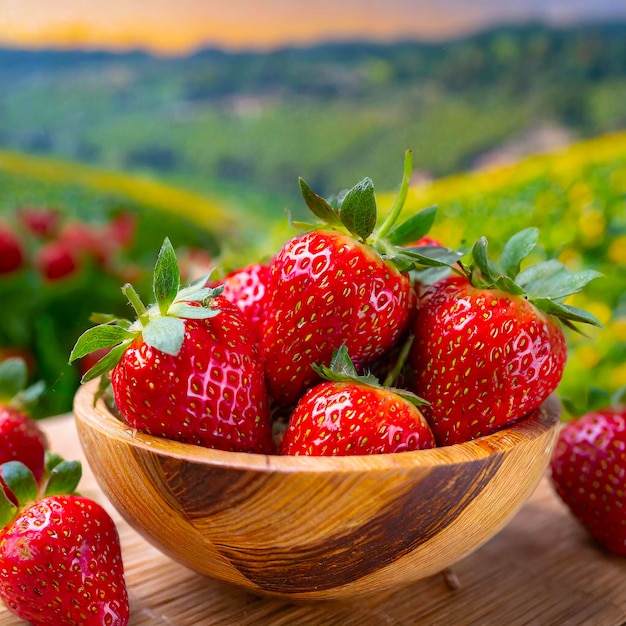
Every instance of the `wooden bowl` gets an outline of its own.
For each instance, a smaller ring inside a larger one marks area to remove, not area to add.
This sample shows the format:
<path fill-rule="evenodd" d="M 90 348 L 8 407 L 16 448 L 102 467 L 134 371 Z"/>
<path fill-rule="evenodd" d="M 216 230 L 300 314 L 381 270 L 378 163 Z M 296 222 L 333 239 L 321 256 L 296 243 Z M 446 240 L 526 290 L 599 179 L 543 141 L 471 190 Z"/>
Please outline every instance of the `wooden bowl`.
<path fill-rule="evenodd" d="M 504 526 L 531 494 L 546 471 L 558 432 L 561 405 L 554 395 L 541 408 L 508 429 L 470 442 L 429 450 L 370 456 L 338 457 L 286 457 L 217 451 L 138 433 L 114 416 L 102 400 L 93 403 L 97 380 L 78 390 L 74 407 L 79 435 L 90 467 L 103 491 L 130 524 L 161 551 L 195 571 L 257 593 L 293 599 L 339 599 L 401 586 L 441 571 L 480 546 Z"/>

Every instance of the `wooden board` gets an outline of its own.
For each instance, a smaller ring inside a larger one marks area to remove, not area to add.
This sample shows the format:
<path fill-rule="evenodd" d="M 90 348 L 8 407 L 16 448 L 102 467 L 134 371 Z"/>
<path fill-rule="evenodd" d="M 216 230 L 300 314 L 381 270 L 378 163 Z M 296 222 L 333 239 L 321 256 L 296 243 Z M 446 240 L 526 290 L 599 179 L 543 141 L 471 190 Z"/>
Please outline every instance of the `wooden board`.
<path fill-rule="evenodd" d="M 547 477 L 513 520 L 492 540 L 457 564 L 453 571 L 461 586 L 453 591 L 440 574 L 400 590 L 351 602 L 324 602 L 295 604 L 255 596 L 203 577 L 187 570 L 160 553 L 132 530 L 104 498 L 85 463 L 71 415 L 43 421 L 54 450 L 67 459 L 83 459 L 84 475 L 80 489 L 83 494 L 100 502 L 111 512 L 120 533 L 131 604 L 131 626 L 289 625 L 296 624 L 306 626 L 431 625 L 538 624 L 623 626 L 626 622 L 626 559 L 607 554 L 596 547 L 554 494 Z M 17 626 L 24 623 L 0 606 L 0 626 Z"/>

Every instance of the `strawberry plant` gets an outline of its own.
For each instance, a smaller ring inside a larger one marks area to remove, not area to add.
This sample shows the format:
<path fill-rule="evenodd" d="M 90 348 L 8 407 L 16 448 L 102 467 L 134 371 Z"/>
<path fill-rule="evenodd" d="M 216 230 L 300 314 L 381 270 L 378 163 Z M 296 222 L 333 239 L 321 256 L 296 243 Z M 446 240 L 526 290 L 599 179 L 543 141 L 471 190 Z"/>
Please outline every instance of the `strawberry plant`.
<path fill-rule="evenodd" d="M 223 288 L 205 288 L 206 278 L 181 290 L 178 262 L 170 240 L 165 239 L 154 268 L 153 283 L 154 304 L 147 308 L 129 283 L 122 289 L 137 313 L 137 320 L 109 319 L 87 331 L 79 337 L 70 356 L 71 362 L 97 350 L 111 348 L 83 377 L 84 382 L 111 371 L 111 385 L 116 405 L 128 424 L 144 432 L 202 446 L 245 452 L 269 452 L 271 448 L 271 433 L 268 402 L 261 361 L 254 336 L 239 308 L 220 295 Z"/>
<path fill-rule="evenodd" d="M 112 518 L 98 503 L 74 493 L 81 476 L 80 463 L 64 461 L 55 455 L 50 455 L 45 479 L 40 486 L 26 466 L 16 460 L 0 466 L 0 598 L 11 612 L 31 624 L 50 625 L 125 626 L 129 619 L 129 606 L 118 534 Z"/>

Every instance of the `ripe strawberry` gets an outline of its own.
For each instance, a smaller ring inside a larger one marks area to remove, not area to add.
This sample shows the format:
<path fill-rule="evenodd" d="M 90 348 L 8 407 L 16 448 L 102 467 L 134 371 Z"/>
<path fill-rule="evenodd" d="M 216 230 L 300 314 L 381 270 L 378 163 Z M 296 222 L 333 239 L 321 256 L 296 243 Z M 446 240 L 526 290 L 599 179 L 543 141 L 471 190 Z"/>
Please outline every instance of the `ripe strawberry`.
<path fill-rule="evenodd" d="M 21 207 L 18 211 L 17 216 L 23 226 L 32 234 L 39 237 L 51 237 L 57 233 L 60 225 L 61 213 L 57 209 L 41 207 Z"/>
<path fill-rule="evenodd" d="M 330 368 L 317 368 L 320 375 L 327 379 L 307 391 L 298 403 L 292 414 L 282 440 L 280 453 L 284 455 L 337 456 L 392 453 L 435 447 L 435 440 L 431 430 L 419 409 L 420 399 L 407 391 L 381 386 L 376 378 L 369 376 L 359 377 L 348 355 L 346 348 L 342 346 L 335 354 Z"/>
<path fill-rule="evenodd" d="M 53 281 L 69 277 L 75 274 L 79 266 L 79 261 L 71 246 L 62 241 L 50 241 L 39 248 L 36 253 L 34 262 L 36 267 L 44 278 L 49 281 Z"/>
<path fill-rule="evenodd" d="M 264 321 L 264 308 L 269 295 L 267 289 L 270 271 L 268 264 L 254 263 L 229 273 L 220 283 L 224 288 L 221 295 L 230 302 L 234 304 L 241 310 L 258 341 L 262 338 L 263 334 L 262 326 Z"/>
<path fill-rule="evenodd" d="M 417 264 L 444 265 L 441 259 L 459 258 L 445 248 L 431 248 L 432 257 L 399 246 L 422 235 L 423 220 L 420 213 L 392 230 L 402 207 L 408 186 L 411 164 L 409 151 L 405 164 L 405 173 L 397 203 L 377 230 L 377 210 L 372 181 L 366 178 L 350 190 L 337 210 L 300 181 L 303 196 L 311 211 L 326 224 L 286 242 L 271 264 L 261 350 L 264 357 L 270 394 L 279 404 L 293 404 L 307 388 L 319 380 L 311 365 L 330 363 L 333 351 L 345 343 L 357 369 L 380 356 L 398 340 L 408 325 L 412 283 L 407 272 Z"/>
<path fill-rule="evenodd" d="M 622 405 L 592 410 L 565 425 L 560 434 L 551 461 L 551 477 L 555 490 L 574 515 L 595 539 L 609 550 L 619 555 L 626 556 L 626 452 L 626 406 Z"/>
<path fill-rule="evenodd" d="M 15 233 L 8 225 L 4 225 L 0 223 L 0 275 L 9 274 L 18 270 L 22 265 L 24 261 L 24 253 L 22 243 Z"/>
<path fill-rule="evenodd" d="M 101 266 L 107 266 L 111 259 L 114 249 L 117 244 L 112 233 L 108 232 L 107 228 L 75 220 L 67 223 L 63 225 L 60 231 L 58 241 L 63 244 L 65 248 L 72 251 L 76 256 L 88 258 L 92 260 L 97 264 Z"/>
<path fill-rule="evenodd" d="M 22 461 L 33 473 L 37 481 L 41 480 L 44 471 L 45 454 L 48 447 L 47 438 L 37 423 L 29 414 L 29 408 L 38 398 L 43 390 L 43 383 L 37 383 L 27 388 L 27 366 L 23 359 L 17 358 L 11 358 L 0 363 L 0 464 L 10 461 Z"/>
<path fill-rule="evenodd" d="M 204 278 L 199 284 L 180 290 L 180 277 L 176 257 L 170 242 L 166 238 L 155 266 L 153 287 L 156 303 L 146 309 L 132 287 L 126 284 L 124 291 L 138 314 L 138 320 L 132 324 L 126 320 L 112 320 L 88 330 L 79 338 L 69 360 L 78 359 L 97 349 L 112 348 L 82 379 L 88 380 L 111 370 L 111 384 L 116 404 L 128 424 L 140 431 L 189 443 L 226 450 L 267 453 L 271 451 L 271 431 L 268 402 L 262 367 L 255 340 L 238 308 L 219 295 L 220 289 L 203 288 Z"/>
<path fill-rule="evenodd" d="M 408 361 L 415 372 L 412 389 L 431 404 L 423 409 L 440 445 L 457 443 L 490 433 L 526 415 L 539 406 L 560 382 L 566 360 L 566 341 L 558 320 L 571 327 L 575 321 L 600 325 L 591 314 L 561 303 L 567 296 L 578 291 L 599 273 L 590 270 L 572 274 L 556 261 L 549 261 L 531 266 L 520 272 L 520 263 L 536 245 L 538 232 L 531 228 L 515 235 L 504 248 L 500 267 L 487 258 L 487 241 L 483 238 L 474 246 L 469 267 L 460 266 L 462 275 L 445 278 L 428 287 L 421 295 L 413 328 L 415 338 Z"/>
<path fill-rule="evenodd" d="M 111 237 L 116 247 L 122 248 L 126 248 L 130 247 L 134 240 L 137 228 L 137 217 L 128 211 L 122 211 L 112 217 L 106 226 L 105 230 L 105 234 Z"/>
<path fill-rule="evenodd" d="M 12 613 L 32 624 L 46 624 L 96 626 L 125 626 L 129 620 L 129 606 L 118 534 L 112 519 L 99 504 L 82 496 L 53 494 L 58 486 L 72 491 L 80 478 L 80 466 L 76 463 L 59 462 L 52 470 L 47 491 L 40 497 L 33 477 L 22 463 L 13 462 L 0 466 L 4 482 L 15 496 L 17 504 L 0 489 L 0 597 Z"/>

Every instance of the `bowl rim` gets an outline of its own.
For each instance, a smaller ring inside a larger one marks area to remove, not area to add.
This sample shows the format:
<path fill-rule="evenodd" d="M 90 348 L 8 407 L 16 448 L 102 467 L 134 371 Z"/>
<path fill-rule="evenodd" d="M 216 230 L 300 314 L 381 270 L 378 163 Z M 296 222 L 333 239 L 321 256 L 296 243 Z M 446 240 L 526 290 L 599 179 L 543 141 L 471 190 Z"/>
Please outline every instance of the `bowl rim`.
<path fill-rule="evenodd" d="M 80 436 L 81 427 L 96 431 L 103 436 L 152 454 L 202 464 L 232 469 L 288 473 L 297 472 L 349 472 L 369 470 L 400 469 L 410 469 L 417 466 L 427 467 L 474 462 L 496 454 L 503 454 L 516 446 L 543 436 L 559 427 L 561 415 L 561 402 L 554 392 L 536 410 L 505 428 L 494 433 L 466 442 L 423 450 L 371 455 L 329 456 L 294 456 L 224 451 L 176 441 L 143 433 L 127 425 L 111 412 L 103 399 L 93 400 L 99 384 L 97 379 L 81 385 L 75 394 L 73 412 Z"/>

